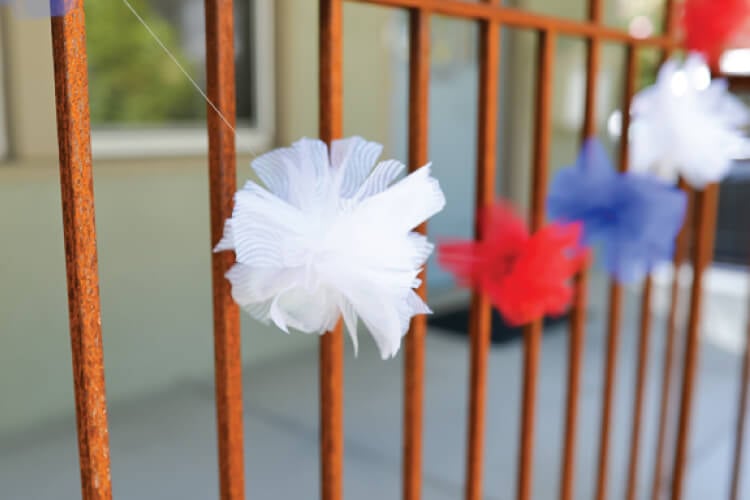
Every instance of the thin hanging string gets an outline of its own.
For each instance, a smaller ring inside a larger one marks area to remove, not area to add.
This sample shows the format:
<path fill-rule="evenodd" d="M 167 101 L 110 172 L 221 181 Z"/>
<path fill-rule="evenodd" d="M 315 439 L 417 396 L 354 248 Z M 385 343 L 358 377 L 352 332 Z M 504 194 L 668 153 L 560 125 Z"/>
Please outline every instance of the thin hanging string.
<path fill-rule="evenodd" d="M 143 18 L 135 9 L 128 0 L 121 0 L 143 26 L 154 40 L 200 94 L 206 102 L 217 114 L 230 130 L 235 134 L 235 138 L 238 139 L 238 135 L 236 129 L 219 109 L 211 100 L 200 86 L 188 72 L 170 50 L 166 46 L 158 36 Z M 256 156 L 256 152 L 252 152 L 252 156 Z"/>

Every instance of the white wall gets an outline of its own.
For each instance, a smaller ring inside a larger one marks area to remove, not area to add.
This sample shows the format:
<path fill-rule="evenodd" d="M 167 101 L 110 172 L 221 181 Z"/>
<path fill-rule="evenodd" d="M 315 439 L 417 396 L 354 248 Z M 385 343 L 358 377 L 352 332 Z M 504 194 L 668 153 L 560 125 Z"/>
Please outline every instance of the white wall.
<path fill-rule="evenodd" d="M 101 285 L 102 319 L 109 401 L 115 401 L 163 389 L 185 377 L 211 377 L 213 360 L 208 203 L 208 193 L 205 166 L 193 161 L 143 166 L 124 164 L 96 168 L 96 195 Z M 55 167 L 46 166 L 0 169 L 0 392 L 0 432 L 21 428 L 72 410 L 73 403 L 59 187 Z M 311 339 L 301 336 L 288 336 L 243 317 L 243 361 L 252 362 L 310 345 Z"/>

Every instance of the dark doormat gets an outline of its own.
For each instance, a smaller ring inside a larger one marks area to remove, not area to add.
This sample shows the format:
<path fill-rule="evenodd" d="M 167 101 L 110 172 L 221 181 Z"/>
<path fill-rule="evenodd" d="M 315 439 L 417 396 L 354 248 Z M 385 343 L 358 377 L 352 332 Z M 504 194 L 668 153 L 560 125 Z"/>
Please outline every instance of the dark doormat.
<path fill-rule="evenodd" d="M 444 330 L 452 334 L 468 337 L 469 314 L 469 308 L 465 308 L 446 312 L 430 315 L 428 321 L 428 325 L 434 327 Z M 505 323 L 497 311 L 493 307 L 492 314 L 492 321 L 491 342 L 494 344 L 502 344 L 514 341 L 520 339 L 523 331 L 522 327 L 512 327 Z M 555 318 L 545 318 L 545 328 L 567 322 L 567 315 Z"/>

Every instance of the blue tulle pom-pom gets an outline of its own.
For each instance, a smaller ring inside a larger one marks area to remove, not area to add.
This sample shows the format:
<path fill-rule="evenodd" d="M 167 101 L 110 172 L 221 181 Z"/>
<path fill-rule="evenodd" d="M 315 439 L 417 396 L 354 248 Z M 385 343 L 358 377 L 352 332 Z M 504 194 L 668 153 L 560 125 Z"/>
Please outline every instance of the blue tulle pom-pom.
<path fill-rule="evenodd" d="M 558 171 L 553 180 L 547 202 L 549 215 L 555 220 L 567 222 L 581 221 L 584 226 L 584 240 L 586 244 L 602 243 L 605 264 L 609 273 L 619 282 L 632 282 L 643 278 L 658 262 L 670 259 L 673 255 L 675 239 L 684 220 L 686 208 L 686 196 L 684 192 L 652 176 L 616 172 L 603 146 L 596 139 L 588 139 L 585 144 L 575 164 Z"/>

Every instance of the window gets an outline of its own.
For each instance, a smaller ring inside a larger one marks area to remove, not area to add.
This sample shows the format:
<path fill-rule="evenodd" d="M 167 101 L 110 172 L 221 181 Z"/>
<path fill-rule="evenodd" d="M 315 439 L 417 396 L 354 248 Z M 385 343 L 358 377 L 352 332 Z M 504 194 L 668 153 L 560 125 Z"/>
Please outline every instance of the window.
<path fill-rule="evenodd" d="M 130 156 L 135 150 L 140 155 L 167 155 L 201 153 L 207 151 L 207 136 L 205 131 L 206 103 L 200 94 L 122 1 L 86 2 L 88 50 L 93 151 L 96 156 Z M 259 151 L 270 144 L 273 126 L 272 0 L 235 0 L 235 33 L 238 151 Z M 201 88 L 205 90 L 205 36 L 203 0 L 127 0 Z"/>

